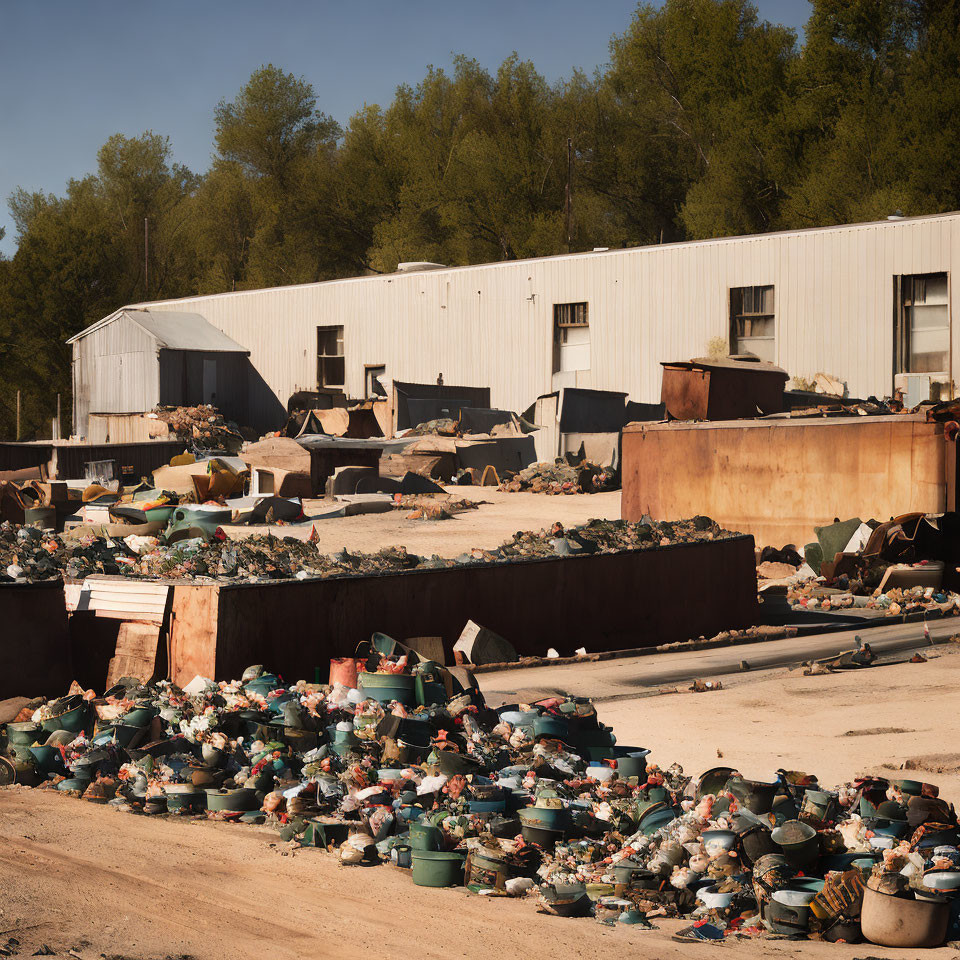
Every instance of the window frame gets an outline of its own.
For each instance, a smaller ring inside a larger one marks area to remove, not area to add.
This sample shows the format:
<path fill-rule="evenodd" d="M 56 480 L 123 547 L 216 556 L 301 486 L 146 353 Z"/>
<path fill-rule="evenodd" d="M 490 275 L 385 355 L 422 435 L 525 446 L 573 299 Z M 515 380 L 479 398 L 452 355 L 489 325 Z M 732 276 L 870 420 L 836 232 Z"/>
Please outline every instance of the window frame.
<path fill-rule="evenodd" d="M 552 372 L 553 376 L 563 373 L 577 373 L 591 370 L 590 366 L 578 367 L 571 371 L 562 371 L 562 348 L 568 345 L 568 335 L 570 331 L 587 331 L 586 348 L 590 351 L 590 316 L 589 301 L 572 301 L 553 304 L 552 319 L 552 341 L 553 345 Z"/>
<path fill-rule="evenodd" d="M 732 355 L 739 355 L 741 351 L 741 341 L 763 341 L 772 343 L 772 362 L 777 363 L 777 340 L 778 328 L 776 302 L 776 284 L 772 283 L 750 284 L 729 287 L 727 299 L 729 320 L 728 335 L 729 350 Z M 771 321 L 773 334 L 766 336 L 739 335 L 739 327 L 742 320 L 754 321 L 758 320 Z M 757 291 L 770 291 L 771 302 L 768 309 L 744 309 L 745 293 L 749 291 L 753 306 L 756 306 Z M 739 310 L 735 309 L 735 300 L 739 296 Z"/>
<path fill-rule="evenodd" d="M 375 399 L 380 398 L 380 395 L 372 392 L 368 383 L 371 371 L 376 370 L 382 370 L 384 376 L 386 373 L 386 363 L 379 363 L 377 364 L 364 364 L 364 387 L 365 399 Z"/>
<path fill-rule="evenodd" d="M 317 383 L 318 389 L 344 389 L 346 384 L 345 353 L 345 341 L 344 326 L 339 324 L 317 326 Z M 334 343 L 337 353 L 331 353 L 321 352 L 321 346 L 329 346 L 323 342 L 324 335 L 336 332 Z M 337 368 L 338 363 L 329 361 L 339 361 L 339 366 L 341 373 L 340 382 L 333 382 L 333 379 L 328 377 L 328 370 Z"/>
<path fill-rule="evenodd" d="M 952 287 L 950 271 L 939 270 L 921 273 L 897 274 L 893 277 L 894 296 L 893 301 L 894 316 L 893 335 L 894 341 L 893 358 L 894 376 L 929 376 L 933 378 L 945 376 L 952 378 Z M 910 343 L 911 324 L 908 319 L 908 310 L 915 309 L 918 305 L 912 296 L 908 301 L 906 295 L 909 281 L 912 294 L 915 280 L 928 280 L 932 278 L 943 278 L 946 286 L 946 327 L 935 328 L 946 331 L 945 370 L 909 370 L 911 354 Z"/>

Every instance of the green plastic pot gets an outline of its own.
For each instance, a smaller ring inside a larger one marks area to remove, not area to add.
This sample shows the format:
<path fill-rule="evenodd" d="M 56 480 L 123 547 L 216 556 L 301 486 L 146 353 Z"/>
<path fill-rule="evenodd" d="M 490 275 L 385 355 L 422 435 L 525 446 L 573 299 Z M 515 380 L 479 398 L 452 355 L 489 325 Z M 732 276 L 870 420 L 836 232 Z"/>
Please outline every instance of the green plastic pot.
<path fill-rule="evenodd" d="M 164 789 L 168 811 L 184 810 L 189 811 L 201 811 L 206 808 L 207 792 L 200 790 L 194 790 L 178 791 L 169 786 Z"/>
<path fill-rule="evenodd" d="M 119 718 L 119 722 L 125 725 L 136 727 L 144 727 L 149 724 L 158 713 L 157 708 L 150 706 L 136 706 Z"/>
<path fill-rule="evenodd" d="M 430 851 L 413 849 L 411 853 L 412 859 L 412 877 L 415 884 L 420 886 L 439 887 L 457 886 L 463 883 L 465 857 L 461 854 L 454 852 Z"/>
<path fill-rule="evenodd" d="M 28 721 L 29 722 L 12 723 L 8 723 L 6 727 L 9 746 L 17 746 L 28 747 L 37 741 L 40 736 L 42 729 L 39 724 Z"/>
<path fill-rule="evenodd" d="M 422 851 L 441 851 L 443 834 L 439 827 L 426 823 L 415 822 L 410 824 L 409 831 L 409 843 L 412 849 Z"/>
<path fill-rule="evenodd" d="M 28 749 L 33 757 L 38 771 L 45 776 L 55 773 L 64 774 L 64 766 L 61 753 L 57 748 L 50 746 L 33 746 Z"/>
<path fill-rule="evenodd" d="M 97 740 L 102 736 L 108 736 L 122 747 L 129 747 L 138 734 L 142 732 L 143 728 L 138 726 L 133 726 L 118 722 L 111 725 L 101 728 L 97 735 Z"/>
<path fill-rule="evenodd" d="M 206 790 L 207 809 L 214 812 L 245 812 L 259 809 L 260 803 L 254 790 L 245 788 L 230 790 L 218 790 L 210 789 Z"/>
<path fill-rule="evenodd" d="M 359 689 L 364 695 L 381 703 L 388 703 L 395 700 L 408 706 L 413 706 L 415 701 L 415 677 L 408 675 L 361 672 L 359 676 Z"/>
<path fill-rule="evenodd" d="M 75 707 L 47 720 L 41 722 L 42 729 L 47 732 L 53 732 L 59 730 L 65 730 L 76 734 L 83 730 L 89 714 L 89 704 L 83 702 Z"/>
<path fill-rule="evenodd" d="M 564 807 L 550 808 L 532 806 L 524 808 L 519 811 L 519 817 L 522 824 L 539 829 L 558 830 L 564 830 L 569 826 L 570 818 L 568 810 Z"/>

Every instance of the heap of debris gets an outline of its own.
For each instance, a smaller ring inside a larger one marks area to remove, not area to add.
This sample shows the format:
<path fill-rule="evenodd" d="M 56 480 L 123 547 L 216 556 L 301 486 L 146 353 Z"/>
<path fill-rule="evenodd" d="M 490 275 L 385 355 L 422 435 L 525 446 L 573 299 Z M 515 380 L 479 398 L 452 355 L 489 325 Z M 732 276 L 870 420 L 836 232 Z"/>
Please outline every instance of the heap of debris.
<path fill-rule="evenodd" d="M 406 432 L 405 436 L 431 436 L 458 437 L 462 435 L 460 422 L 449 418 L 441 418 L 418 424 Z"/>
<path fill-rule="evenodd" d="M 817 540 L 803 547 L 803 560 L 790 544 L 781 551 L 765 548 L 758 569 L 761 593 L 781 589 L 794 611 L 846 611 L 867 616 L 901 617 L 915 614 L 925 616 L 960 615 L 960 515 L 954 512 L 937 515 L 911 513 L 883 522 L 853 518 L 816 528 Z"/>
<path fill-rule="evenodd" d="M 765 780 L 750 780 L 733 767 L 719 766 L 691 778 L 678 763 L 654 764 L 646 747 L 621 745 L 589 699 L 564 696 L 490 709 L 467 672 L 428 660 L 382 634 L 374 634 L 365 657 L 331 661 L 331 683 L 288 682 L 256 665 L 235 680 L 218 682 L 198 676 L 185 685 L 125 678 L 101 697 L 76 685 L 59 700 L 7 701 L 0 782 L 16 782 L 140 814 L 274 826 L 290 845 L 334 853 L 344 866 L 390 862 L 426 888 L 459 886 L 495 896 L 536 896 L 539 911 L 561 917 L 590 917 L 604 924 L 651 926 L 658 917 L 693 920 L 675 936 L 698 941 L 768 937 L 930 948 L 956 937 L 960 883 L 960 826 L 954 809 L 931 783 L 895 778 L 863 777 L 828 790 L 813 773 L 780 770 Z"/>
<path fill-rule="evenodd" d="M 217 408 L 211 405 L 202 404 L 195 406 L 158 406 L 154 412 L 156 418 L 168 424 L 172 435 L 203 448 L 225 450 L 234 454 L 239 451 L 244 439 L 237 424 L 224 418 Z"/>
<path fill-rule="evenodd" d="M 681 542 L 734 536 L 705 516 L 683 521 L 630 523 L 623 521 L 591 520 L 586 525 L 566 530 L 558 522 L 548 530 L 520 532 L 500 547 L 490 550 L 475 549 L 454 559 L 416 556 L 401 546 L 370 554 L 345 550 L 330 556 L 319 553 L 315 542 L 291 537 L 255 536 L 233 541 L 216 531 L 207 539 L 199 536 L 165 544 L 156 537 L 136 534 L 108 537 L 88 535 L 70 538 L 5 522 L 0 525 L 0 581 L 48 579 L 61 576 L 77 580 L 96 573 L 134 577 L 242 579 L 253 580 L 372 575 L 411 569 L 439 569 L 464 564 L 509 562 L 533 558 L 644 549 Z"/>
<path fill-rule="evenodd" d="M 592 493 L 619 488 L 618 472 L 611 467 L 603 467 L 587 459 L 572 463 L 564 458 L 557 458 L 553 463 L 539 462 L 521 470 L 510 479 L 501 483 L 499 489 L 505 492 L 527 491 L 552 495 Z"/>

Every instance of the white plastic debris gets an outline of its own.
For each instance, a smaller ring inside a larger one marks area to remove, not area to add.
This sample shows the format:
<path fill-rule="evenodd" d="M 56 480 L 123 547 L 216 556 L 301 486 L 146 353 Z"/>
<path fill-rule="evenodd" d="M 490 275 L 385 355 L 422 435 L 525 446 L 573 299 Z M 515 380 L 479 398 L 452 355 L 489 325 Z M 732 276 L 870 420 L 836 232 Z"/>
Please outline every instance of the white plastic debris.
<path fill-rule="evenodd" d="M 546 657 L 549 659 L 556 659 L 560 657 L 559 653 L 556 649 L 551 647 L 547 650 Z"/>
<path fill-rule="evenodd" d="M 438 775 L 425 777 L 416 790 L 419 795 L 438 792 L 446 782 L 448 778 L 445 775 L 439 774 Z"/>
<path fill-rule="evenodd" d="M 528 877 L 514 877 L 506 880 L 505 885 L 506 892 L 511 896 L 517 897 L 526 895 L 534 886 L 534 881 Z"/>
<path fill-rule="evenodd" d="M 158 545 L 159 541 L 156 537 L 131 534 L 124 538 L 124 542 L 131 551 L 138 555 L 150 552 Z"/>
<path fill-rule="evenodd" d="M 215 686 L 214 682 L 197 674 L 190 682 L 183 687 L 184 692 L 191 697 L 195 697 L 200 695 L 209 687 Z"/>

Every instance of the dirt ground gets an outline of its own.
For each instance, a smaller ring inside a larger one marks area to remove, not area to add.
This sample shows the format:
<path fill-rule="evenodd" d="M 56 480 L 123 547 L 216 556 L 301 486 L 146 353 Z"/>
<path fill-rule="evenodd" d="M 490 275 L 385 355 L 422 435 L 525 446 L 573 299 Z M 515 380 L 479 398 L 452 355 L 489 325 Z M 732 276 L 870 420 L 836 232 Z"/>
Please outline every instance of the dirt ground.
<path fill-rule="evenodd" d="M 477 509 L 464 512 L 442 521 L 412 520 L 406 518 L 411 511 L 403 509 L 388 513 L 368 514 L 292 526 L 270 526 L 270 532 L 279 536 L 309 537 L 315 525 L 319 549 L 326 554 L 347 547 L 352 551 L 373 552 L 387 547 L 406 546 L 411 553 L 432 556 L 454 557 L 474 547 L 485 549 L 497 547 L 518 531 L 548 527 L 558 520 L 567 527 L 581 524 L 592 518 L 620 519 L 620 491 L 591 494 L 553 496 L 526 492 L 504 493 L 493 487 L 447 487 L 451 499 L 470 499 L 480 504 Z M 323 501 L 305 501 L 304 510 L 309 515 L 330 507 Z M 246 527 L 228 527 L 231 536 L 249 535 Z M 259 526 L 255 532 L 262 535 L 267 530 Z"/>
<path fill-rule="evenodd" d="M 654 958 L 711 958 L 727 956 L 852 960 L 869 957 L 914 957 L 916 952 L 875 947 L 763 940 L 712 945 L 679 943 L 670 939 L 680 922 L 658 921 L 659 931 L 603 927 L 590 919 L 566 920 L 538 914 L 534 902 L 478 897 L 459 889 L 421 889 L 394 867 L 341 867 L 335 857 L 316 850 L 289 851 L 272 830 L 179 819 L 151 819 L 40 791 L 12 787 L 0 789 L 0 947 L 10 935 L 21 940 L 20 956 L 28 956 L 44 942 L 61 955 L 73 947 L 80 957 L 190 957 L 217 960 L 263 954 L 272 958 L 323 957 L 528 958 L 588 958 L 633 954 Z M 600 718 L 613 726 L 621 742 L 650 746 L 658 763 L 678 761 L 693 774 L 720 763 L 736 766 L 749 776 L 768 776 L 780 766 L 814 772 L 829 785 L 863 771 L 890 773 L 905 760 L 914 760 L 915 775 L 939 783 L 947 800 L 960 799 L 960 721 L 955 707 L 960 658 L 949 651 L 925 664 L 900 664 L 852 674 L 810 677 L 782 672 L 756 676 L 712 694 L 681 693 L 601 704 Z M 951 958 L 959 953 L 947 946 L 926 955 Z"/>

